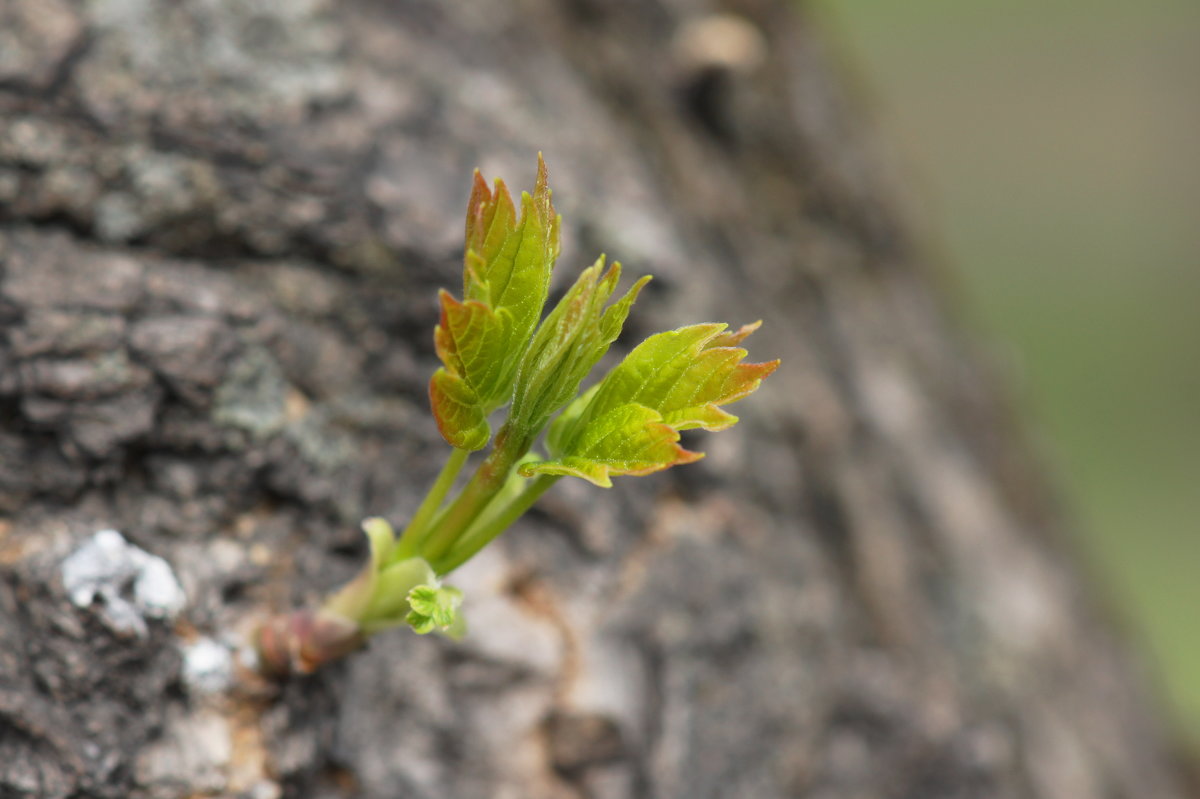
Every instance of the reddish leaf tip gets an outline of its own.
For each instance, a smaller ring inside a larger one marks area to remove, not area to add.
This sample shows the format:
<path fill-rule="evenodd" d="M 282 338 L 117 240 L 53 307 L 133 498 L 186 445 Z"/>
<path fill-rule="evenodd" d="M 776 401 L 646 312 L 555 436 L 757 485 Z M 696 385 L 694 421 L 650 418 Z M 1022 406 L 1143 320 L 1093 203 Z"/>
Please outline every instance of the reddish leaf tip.
<path fill-rule="evenodd" d="M 482 195 L 485 199 L 490 197 L 490 191 L 488 185 L 479 168 L 475 168 L 473 175 L 472 193 Z"/>
<path fill-rule="evenodd" d="M 709 344 L 710 347 L 727 346 L 736 346 L 761 327 L 762 319 L 757 321 L 747 324 L 741 326 L 738 330 L 725 332 L 715 337 Z"/>
<path fill-rule="evenodd" d="M 448 313 L 455 309 L 459 308 L 463 303 L 453 296 L 454 295 L 444 288 L 439 288 L 438 293 L 438 299 L 440 311 L 439 325 L 444 326 L 447 324 Z"/>
<path fill-rule="evenodd" d="M 770 361 L 754 364 L 745 364 L 745 366 L 758 370 L 757 378 L 761 380 L 774 373 L 781 363 L 781 359 L 775 359 Z"/>

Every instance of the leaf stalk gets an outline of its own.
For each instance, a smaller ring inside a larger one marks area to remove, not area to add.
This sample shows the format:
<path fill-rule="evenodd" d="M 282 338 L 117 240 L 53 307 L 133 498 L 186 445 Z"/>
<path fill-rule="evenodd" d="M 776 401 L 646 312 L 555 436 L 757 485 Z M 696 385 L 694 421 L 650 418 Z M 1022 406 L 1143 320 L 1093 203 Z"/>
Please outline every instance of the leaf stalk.
<path fill-rule="evenodd" d="M 433 567 L 440 573 L 448 573 L 459 567 L 507 529 L 521 516 L 533 506 L 536 502 L 561 477 L 556 475 L 541 475 L 533 480 L 521 493 L 499 512 L 469 529 L 459 538 L 442 559 L 433 562 Z"/>
<path fill-rule="evenodd" d="M 511 426 L 505 425 L 497 435 L 494 447 L 455 500 L 450 504 L 420 548 L 420 554 L 432 564 L 439 563 L 503 487 L 513 468 L 529 449 L 532 443 L 527 436 L 518 435 Z M 445 574 L 450 569 L 440 569 L 433 565 L 438 574 Z"/>
<path fill-rule="evenodd" d="M 402 534 L 392 557 L 393 562 L 416 555 L 420 551 L 423 540 L 427 536 L 430 521 L 434 519 L 445 498 L 468 459 L 470 453 L 464 449 L 454 448 L 431 488 Z"/>

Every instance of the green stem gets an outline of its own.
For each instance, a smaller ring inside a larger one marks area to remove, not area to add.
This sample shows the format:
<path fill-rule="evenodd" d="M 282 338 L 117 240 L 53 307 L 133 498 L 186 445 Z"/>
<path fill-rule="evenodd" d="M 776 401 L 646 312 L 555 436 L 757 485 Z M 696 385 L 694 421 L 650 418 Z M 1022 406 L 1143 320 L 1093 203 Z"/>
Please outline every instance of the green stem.
<path fill-rule="evenodd" d="M 534 480 L 502 510 L 470 529 L 456 541 L 444 558 L 431 564 L 438 574 L 446 574 L 463 564 L 503 532 L 532 506 L 561 476 L 541 475 Z"/>
<path fill-rule="evenodd" d="M 512 436 L 507 426 L 498 433 L 494 447 L 458 496 L 439 519 L 437 525 L 421 543 L 417 553 L 432 563 L 443 556 L 456 542 L 502 488 L 511 470 L 528 449 L 531 442 Z"/>
<path fill-rule="evenodd" d="M 469 457 L 469 451 L 455 448 L 438 475 L 434 483 L 402 534 L 395 550 L 395 554 L 392 559 L 396 561 L 414 556 L 419 549 L 427 533 L 427 528 L 441 506 L 443 501 Z"/>

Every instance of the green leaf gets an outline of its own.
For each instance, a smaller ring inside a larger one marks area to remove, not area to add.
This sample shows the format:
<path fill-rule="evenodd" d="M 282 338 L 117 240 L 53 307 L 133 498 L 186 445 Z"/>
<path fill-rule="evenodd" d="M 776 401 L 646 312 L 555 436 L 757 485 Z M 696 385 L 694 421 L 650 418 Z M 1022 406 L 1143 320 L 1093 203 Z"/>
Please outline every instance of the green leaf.
<path fill-rule="evenodd" d="M 617 337 L 636 297 L 650 278 L 644 277 L 637 281 L 622 298 L 605 308 L 619 281 L 621 273 L 620 264 L 614 262 L 606 273 L 603 256 L 586 269 L 539 327 L 520 366 L 509 422 L 525 439 L 535 437 L 554 413 L 575 396 L 582 381 Z"/>
<path fill-rule="evenodd" d="M 551 424 L 547 433 L 546 444 L 548 451 L 553 455 L 567 452 L 567 438 L 573 435 L 582 416 L 589 407 L 592 400 L 601 387 L 601 383 L 597 383 L 567 405 Z"/>
<path fill-rule="evenodd" d="M 635 349 L 597 385 L 569 406 L 550 428 L 547 443 L 552 459 L 522 466 L 522 474 L 574 475 L 603 486 L 610 485 L 610 475 L 644 474 L 702 457 L 679 446 L 679 431 L 696 427 L 712 431 L 729 428 L 738 418 L 719 407 L 750 395 L 778 365 L 778 361 L 744 364 L 745 350 L 736 346 L 758 327 L 758 322 L 728 333 L 724 324 L 707 323 L 653 335 Z"/>
<path fill-rule="evenodd" d="M 408 593 L 407 600 L 411 610 L 408 614 L 406 620 L 418 634 L 425 634 L 437 630 L 449 631 L 455 624 L 458 616 L 458 609 L 462 601 L 462 592 L 453 587 L 434 585 L 418 585 Z"/>
<path fill-rule="evenodd" d="M 544 162 L 539 155 L 538 175 L 533 194 L 523 193 L 519 221 L 516 217 L 513 201 L 503 181 L 497 180 L 493 192 L 477 171 L 467 213 L 464 264 L 464 301 L 460 302 L 446 292 L 440 293 L 441 317 L 435 332 L 435 346 L 444 365 L 430 383 L 431 404 L 439 429 L 449 443 L 464 450 L 483 449 L 491 435 L 486 416 L 511 399 L 518 366 L 545 304 L 553 265 L 559 251 L 559 218 L 554 211 Z"/>
<path fill-rule="evenodd" d="M 570 453 L 558 458 L 524 465 L 520 470 L 523 476 L 542 474 L 579 477 L 602 487 L 611 487 L 610 475 L 637 475 L 648 474 L 677 464 L 692 462 L 700 458 L 701 454 L 683 449 L 679 444 L 679 433 L 662 419 L 658 412 L 645 406 L 631 403 L 613 409 L 592 421 L 575 443 Z"/>
<path fill-rule="evenodd" d="M 451 624 L 447 627 L 438 631 L 441 634 L 455 641 L 461 640 L 467 634 L 467 624 L 464 616 L 461 612 L 456 614 Z"/>

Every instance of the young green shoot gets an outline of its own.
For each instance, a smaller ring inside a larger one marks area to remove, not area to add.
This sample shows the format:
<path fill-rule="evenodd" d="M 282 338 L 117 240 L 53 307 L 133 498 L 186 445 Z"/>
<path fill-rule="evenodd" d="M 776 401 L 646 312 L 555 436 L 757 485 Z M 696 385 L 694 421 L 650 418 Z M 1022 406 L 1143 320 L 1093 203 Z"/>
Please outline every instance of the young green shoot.
<path fill-rule="evenodd" d="M 780 362 L 748 363 L 741 343 L 759 326 L 757 322 L 731 332 L 724 323 L 697 324 L 650 336 L 586 391 L 579 388 L 618 336 L 648 276 L 636 280 L 622 295 L 617 293 L 622 267 L 615 262 L 606 268 L 604 256 L 582 272 L 555 307 L 542 318 L 559 246 L 560 218 L 553 207 L 545 165 L 540 156 L 534 190 L 521 196 L 520 213 L 501 179 L 490 188 L 477 170 L 467 210 L 462 300 L 442 289 L 434 343 L 442 365 L 430 380 L 429 393 L 436 426 L 451 449 L 444 466 L 421 504 L 399 536 L 387 521 L 375 517 L 362 523 L 370 545 L 370 559 L 356 577 L 316 608 L 275 617 L 260 630 L 258 646 L 265 668 L 276 673 L 308 672 L 361 646 L 371 634 L 405 624 L 419 634 L 437 632 L 457 638 L 466 632 L 461 591 L 443 583 L 444 578 L 504 532 L 560 478 L 576 477 L 608 489 L 614 476 L 648 474 L 704 457 L 680 446 L 680 430 L 723 431 L 738 420 L 721 407 L 751 395 Z M 454 491 L 472 453 L 489 448 L 467 480 Z M 507 406 L 507 419 L 493 434 L 488 418 Z"/>

